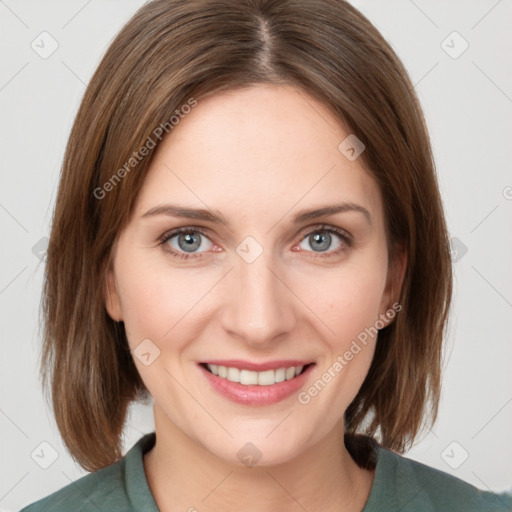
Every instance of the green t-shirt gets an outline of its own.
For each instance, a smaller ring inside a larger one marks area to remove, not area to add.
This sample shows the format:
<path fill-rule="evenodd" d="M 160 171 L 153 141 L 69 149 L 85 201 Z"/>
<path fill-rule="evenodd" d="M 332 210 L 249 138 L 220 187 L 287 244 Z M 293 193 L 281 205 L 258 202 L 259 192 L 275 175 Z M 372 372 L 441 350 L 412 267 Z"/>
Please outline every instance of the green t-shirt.
<path fill-rule="evenodd" d="M 458 512 L 512 512 L 512 494 L 495 494 L 480 490 L 456 477 L 414 461 L 382 448 L 378 446 L 374 480 L 368 500 L 362 512 L 431 512 L 435 511 Z M 84 476 L 50 495 L 24 508 L 19 512 L 117 512 L 159 512 L 146 479 L 143 463 L 143 455 L 153 447 L 156 439 L 154 432 L 145 435 L 116 463 Z"/>

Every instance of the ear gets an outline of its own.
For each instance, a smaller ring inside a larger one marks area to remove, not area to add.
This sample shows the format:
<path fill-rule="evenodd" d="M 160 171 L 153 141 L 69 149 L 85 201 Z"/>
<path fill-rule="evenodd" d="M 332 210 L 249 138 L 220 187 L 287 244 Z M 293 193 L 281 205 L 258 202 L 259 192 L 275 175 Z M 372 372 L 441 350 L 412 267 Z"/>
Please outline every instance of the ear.
<path fill-rule="evenodd" d="M 399 244 L 394 249 L 393 258 L 389 261 L 386 285 L 382 298 L 380 316 L 381 320 L 386 315 L 386 326 L 391 323 L 394 316 L 389 319 L 385 313 L 393 307 L 391 306 L 399 301 L 400 295 L 405 274 L 407 267 L 407 252 L 403 244 Z"/>
<path fill-rule="evenodd" d="M 121 304 L 114 273 L 113 265 L 109 264 L 106 276 L 104 282 L 104 297 L 106 309 L 109 315 L 115 322 L 119 322 L 123 320 Z"/>

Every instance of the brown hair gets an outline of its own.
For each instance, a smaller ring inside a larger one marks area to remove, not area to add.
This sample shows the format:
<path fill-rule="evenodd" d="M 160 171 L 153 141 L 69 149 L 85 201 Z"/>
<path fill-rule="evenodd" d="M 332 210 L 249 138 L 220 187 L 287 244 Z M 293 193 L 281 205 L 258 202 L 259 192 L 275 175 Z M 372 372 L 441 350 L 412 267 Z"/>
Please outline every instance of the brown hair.
<path fill-rule="evenodd" d="M 139 149 L 155 138 L 155 127 L 164 126 L 170 131 L 169 120 L 184 105 L 216 93 L 261 83 L 290 85 L 302 89 L 326 105 L 367 147 L 360 157 L 380 187 L 383 197 L 391 263 L 398 243 L 402 243 L 407 253 L 407 266 L 399 301 L 403 308 L 393 323 L 381 330 L 369 374 L 345 415 L 346 432 L 362 432 L 380 439 L 382 446 L 402 452 L 418 433 L 426 416 L 434 422 L 439 401 L 442 340 L 451 299 L 452 281 L 449 243 L 426 125 L 410 79 L 396 55 L 374 26 L 350 4 L 339 0 L 158 0 L 145 4 L 122 29 L 108 49 L 87 88 L 72 129 L 65 153 L 48 248 L 42 304 L 44 327 L 41 375 L 45 392 L 49 386 L 58 429 L 73 458 L 86 470 L 93 471 L 118 460 L 123 455 L 121 438 L 129 402 L 149 396 L 132 360 L 123 325 L 112 320 L 106 312 L 103 290 L 113 244 L 128 219 L 158 144 L 142 158 Z M 98 193 L 121 167 L 126 173 L 100 199 Z M 136 168 L 127 167 L 127 162 L 136 155 Z"/>

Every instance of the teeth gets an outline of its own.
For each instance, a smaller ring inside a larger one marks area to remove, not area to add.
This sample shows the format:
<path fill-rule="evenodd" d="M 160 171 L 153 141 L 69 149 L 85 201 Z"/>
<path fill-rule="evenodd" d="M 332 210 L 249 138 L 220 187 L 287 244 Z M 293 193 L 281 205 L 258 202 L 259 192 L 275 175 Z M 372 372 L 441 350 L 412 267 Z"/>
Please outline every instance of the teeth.
<path fill-rule="evenodd" d="M 227 379 L 233 382 L 240 382 L 240 373 L 241 373 L 239 369 L 232 367 L 228 367 L 227 370 Z"/>
<path fill-rule="evenodd" d="M 266 370 L 268 371 L 256 372 L 250 372 L 255 374 L 256 376 L 256 380 L 255 384 L 258 384 L 263 386 L 267 385 L 271 385 L 275 383 L 276 381 L 275 374 L 275 370 Z"/>
<path fill-rule="evenodd" d="M 286 379 L 286 370 L 285 368 L 281 368 L 276 370 L 275 371 L 275 383 L 282 382 Z"/>
<path fill-rule="evenodd" d="M 259 372 L 250 371 L 244 369 L 240 371 L 240 383 L 246 385 L 254 385 L 258 384 L 258 379 L 262 372 L 258 373 Z M 229 377 L 229 371 L 228 373 L 228 379 Z"/>
<path fill-rule="evenodd" d="M 207 364 L 208 369 L 215 375 L 233 382 L 240 383 L 244 385 L 260 385 L 264 386 L 282 382 L 286 380 L 290 380 L 302 372 L 304 366 L 291 367 L 287 368 L 280 368 L 276 370 L 268 370 L 260 372 L 253 371 L 242 369 L 211 364 Z"/>

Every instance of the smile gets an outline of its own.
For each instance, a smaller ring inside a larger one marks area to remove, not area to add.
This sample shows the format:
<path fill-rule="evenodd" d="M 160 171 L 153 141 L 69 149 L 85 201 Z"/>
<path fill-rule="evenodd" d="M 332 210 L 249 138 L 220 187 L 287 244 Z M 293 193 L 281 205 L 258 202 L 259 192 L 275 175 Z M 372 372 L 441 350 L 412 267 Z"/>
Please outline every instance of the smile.
<path fill-rule="evenodd" d="M 205 364 L 206 368 L 214 375 L 232 382 L 244 385 L 254 385 L 267 386 L 290 380 L 301 374 L 305 367 L 302 365 L 298 366 L 284 367 L 273 370 L 273 369 L 258 372 L 240 368 L 211 364 Z"/>
<path fill-rule="evenodd" d="M 199 363 L 198 366 L 206 380 L 215 391 L 225 398 L 236 403 L 251 406 L 262 406 L 274 404 L 283 400 L 298 392 L 305 384 L 316 364 L 305 361 L 275 361 L 270 363 L 260 364 L 238 361 L 225 361 L 207 362 Z"/>

